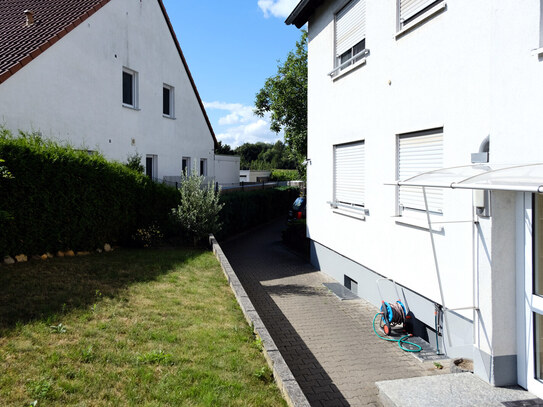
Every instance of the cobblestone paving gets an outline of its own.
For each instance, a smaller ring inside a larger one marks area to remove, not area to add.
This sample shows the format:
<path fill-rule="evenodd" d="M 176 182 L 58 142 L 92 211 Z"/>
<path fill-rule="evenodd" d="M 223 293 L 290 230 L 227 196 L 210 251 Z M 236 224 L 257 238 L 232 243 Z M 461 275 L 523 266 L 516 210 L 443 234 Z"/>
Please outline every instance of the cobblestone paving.
<path fill-rule="evenodd" d="M 221 242 L 221 246 L 286 361 L 312 406 L 381 406 L 375 382 L 378 381 L 439 374 L 432 364 L 423 364 L 410 355 L 400 350 L 395 344 L 382 341 L 373 334 L 372 319 L 377 311 L 375 307 L 363 300 L 341 301 L 321 284 L 333 280 L 284 247 L 281 242 L 281 231 L 285 222 L 280 221 L 226 242 Z"/>

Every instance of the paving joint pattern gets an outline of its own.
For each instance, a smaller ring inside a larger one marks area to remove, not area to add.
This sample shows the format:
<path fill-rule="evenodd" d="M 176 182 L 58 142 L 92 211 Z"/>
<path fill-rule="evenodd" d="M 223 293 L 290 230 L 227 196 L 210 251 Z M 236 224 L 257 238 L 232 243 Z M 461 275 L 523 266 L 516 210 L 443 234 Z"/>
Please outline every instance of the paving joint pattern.
<path fill-rule="evenodd" d="M 381 381 L 442 374 L 448 372 L 448 366 L 443 361 L 444 369 L 438 371 L 431 362 L 421 362 L 403 351 L 396 345 L 377 338 L 373 332 L 372 321 L 377 309 L 363 299 L 341 301 L 322 284 L 336 282 L 325 274 L 314 269 L 308 262 L 284 247 L 280 240 L 284 222 L 274 222 L 256 230 L 221 243 L 222 253 L 236 277 L 234 287 L 241 285 L 254 308 L 250 310 L 252 316 L 259 315 L 261 323 L 266 328 L 275 347 L 270 353 L 281 354 L 295 380 L 287 383 L 297 383 L 311 406 L 382 406 L 375 383 Z"/>
<path fill-rule="evenodd" d="M 272 370 L 276 382 L 288 405 L 292 407 L 306 407 L 310 406 L 308 401 L 268 331 L 248 296 L 214 236 L 210 235 L 209 239 L 213 252 L 218 260 L 225 275 L 247 321 L 253 327 L 254 333 L 262 340 L 263 352 L 268 364 Z"/>

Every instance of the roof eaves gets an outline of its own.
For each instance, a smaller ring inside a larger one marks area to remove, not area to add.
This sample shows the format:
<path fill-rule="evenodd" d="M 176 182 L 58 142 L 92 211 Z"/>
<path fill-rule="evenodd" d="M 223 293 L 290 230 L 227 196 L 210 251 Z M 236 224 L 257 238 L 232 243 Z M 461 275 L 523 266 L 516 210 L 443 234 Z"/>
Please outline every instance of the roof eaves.
<path fill-rule="evenodd" d="M 7 80 L 22 68 L 36 58 L 68 33 L 109 2 L 111 0 L 102 0 L 75 20 L 43 42 L 43 43 L 37 46 L 21 59 L 11 66 L 8 67 L 5 71 L 0 74 L 0 85 Z"/>
<path fill-rule="evenodd" d="M 306 23 L 307 23 L 310 17 L 314 12 L 318 6 L 320 6 L 323 2 L 323 0 L 301 0 L 284 22 L 288 25 L 294 25 L 298 28 L 300 28 Z"/>
<path fill-rule="evenodd" d="M 157 0 L 162 10 L 164 16 L 177 49 L 188 76 L 189 80 L 194 91 L 203 114 L 208 127 L 212 136 L 214 143 L 215 148 L 219 147 L 218 146 L 218 142 L 210 121 L 204 106 L 191 73 L 186 60 L 182 51 L 178 40 L 168 15 L 165 7 L 162 0 Z"/>

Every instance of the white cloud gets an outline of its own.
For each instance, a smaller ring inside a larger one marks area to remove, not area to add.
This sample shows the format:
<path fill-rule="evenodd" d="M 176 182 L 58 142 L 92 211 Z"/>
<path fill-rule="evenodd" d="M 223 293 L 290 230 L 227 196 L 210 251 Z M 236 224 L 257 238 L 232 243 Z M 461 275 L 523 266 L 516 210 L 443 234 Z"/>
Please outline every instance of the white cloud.
<path fill-rule="evenodd" d="M 271 15 L 275 17 L 285 18 L 288 17 L 297 4 L 298 4 L 299 0 L 258 0 L 258 5 L 263 12 L 265 17 L 267 18 Z"/>
<path fill-rule="evenodd" d="M 220 110 L 226 113 L 218 119 L 217 124 L 213 124 L 217 134 L 216 135 L 218 140 L 235 148 L 246 142 L 254 143 L 261 142 L 273 143 L 283 138 L 283 133 L 276 134 L 269 129 L 270 125 L 270 121 L 269 116 L 259 117 L 253 113 L 253 107 L 244 105 L 237 103 L 213 102 L 204 102 L 204 105 L 207 110 Z"/>

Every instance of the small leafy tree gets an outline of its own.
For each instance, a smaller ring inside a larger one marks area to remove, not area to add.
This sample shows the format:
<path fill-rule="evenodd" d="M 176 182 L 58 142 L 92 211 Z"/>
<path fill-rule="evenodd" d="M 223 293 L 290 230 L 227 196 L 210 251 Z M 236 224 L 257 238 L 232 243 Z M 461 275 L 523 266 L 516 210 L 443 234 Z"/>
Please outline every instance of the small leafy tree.
<path fill-rule="evenodd" d="M 143 165 L 142 164 L 142 155 L 141 155 L 137 152 L 133 153 L 135 154 L 129 155 L 127 156 L 127 160 L 125 164 L 127 167 L 139 173 L 144 173 L 145 169 Z"/>
<path fill-rule="evenodd" d="M 180 194 L 180 205 L 172 210 L 173 217 L 179 223 L 183 233 L 188 237 L 192 239 L 195 246 L 210 233 L 216 233 L 220 231 L 222 225 L 219 220 L 219 213 L 223 206 L 219 201 L 220 195 L 220 190 L 215 190 L 212 183 L 204 184 L 205 177 L 197 175 L 195 169 L 191 175 L 183 174 L 181 183 L 178 189 Z"/>

